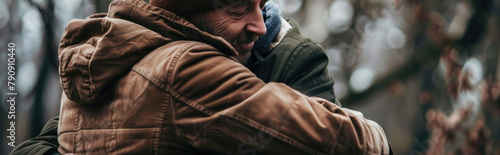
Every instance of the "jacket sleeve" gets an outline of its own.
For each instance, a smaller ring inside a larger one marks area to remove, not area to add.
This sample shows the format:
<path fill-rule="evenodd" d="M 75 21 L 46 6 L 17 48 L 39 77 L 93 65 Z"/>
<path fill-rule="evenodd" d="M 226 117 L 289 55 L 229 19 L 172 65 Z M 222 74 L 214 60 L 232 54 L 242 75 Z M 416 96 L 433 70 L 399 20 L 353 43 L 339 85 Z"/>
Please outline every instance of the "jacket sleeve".
<path fill-rule="evenodd" d="M 13 150 L 10 154 L 13 155 L 54 155 L 59 154 L 57 151 L 58 147 L 57 134 L 57 130 L 59 118 L 59 116 L 57 116 L 49 120 L 38 136 L 27 140 L 22 143 Z"/>
<path fill-rule="evenodd" d="M 384 131 L 377 123 L 352 114 L 322 98 L 308 97 L 292 89 L 286 85 L 272 82 L 265 84 L 246 68 L 232 59 L 218 52 L 196 52 L 193 47 L 192 52 L 186 52 L 174 63 L 171 75 L 172 79 L 167 86 L 166 91 L 170 93 L 172 98 L 167 99 L 172 103 L 173 121 L 179 136 L 193 146 L 209 153 L 238 154 L 329 154 L 388 154 L 389 149 Z"/>

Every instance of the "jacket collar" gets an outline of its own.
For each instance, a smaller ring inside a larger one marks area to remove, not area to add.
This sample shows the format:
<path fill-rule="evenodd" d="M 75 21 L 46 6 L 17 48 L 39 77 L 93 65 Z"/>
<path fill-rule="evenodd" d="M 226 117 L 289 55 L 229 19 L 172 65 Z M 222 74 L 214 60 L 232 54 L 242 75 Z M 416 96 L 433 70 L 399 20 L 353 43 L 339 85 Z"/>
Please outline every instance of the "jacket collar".
<path fill-rule="evenodd" d="M 285 19 L 281 19 L 282 22 L 280 30 L 278 34 L 271 43 L 271 45 L 269 49 L 270 50 L 269 54 L 265 55 L 261 55 L 260 52 L 259 52 L 254 49 L 251 54 L 248 62 L 245 66 L 249 68 L 256 66 L 264 61 L 266 57 L 272 53 L 276 47 L 280 44 L 287 35 L 301 35 L 299 29 L 297 25 L 299 25 L 292 19 Z"/>
<path fill-rule="evenodd" d="M 224 39 L 221 37 L 210 34 L 208 32 L 202 31 L 188 21 L 179 16 L 178 16 L 173 13 L 158 7 L 146 3 L 141 0 L 116 0 L 111 3 L 107 14 L 108 18 L 117 18 L 127 20 L 143 26 L 164 36 L 170 38 L 174 41 L 179 40 L 189 40 L 202 42 L 213 46 L 226 54 L 233 56 L 238 54 L 236 50 Z"/>

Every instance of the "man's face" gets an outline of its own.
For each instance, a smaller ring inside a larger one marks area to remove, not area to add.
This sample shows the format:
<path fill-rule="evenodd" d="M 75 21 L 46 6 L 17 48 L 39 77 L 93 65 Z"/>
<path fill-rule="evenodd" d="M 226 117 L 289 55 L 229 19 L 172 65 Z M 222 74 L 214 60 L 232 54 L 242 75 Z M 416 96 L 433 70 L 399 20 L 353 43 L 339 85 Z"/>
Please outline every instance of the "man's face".
<path fill-rule="evenodd" d="M 216 36 L 220 36 L 230 43 L 236 50 L 239 54 L 236 58 L 245 64 L 249 57 L 254 44 L 258 37 L 267 33 L 262 14 L 262 9 L 268 0 L 232 0 L 233 2 L 218 9 L 204 13 L 203 14 L 192 19 L 193 23 L 202 30 L 206 31 Z"/>

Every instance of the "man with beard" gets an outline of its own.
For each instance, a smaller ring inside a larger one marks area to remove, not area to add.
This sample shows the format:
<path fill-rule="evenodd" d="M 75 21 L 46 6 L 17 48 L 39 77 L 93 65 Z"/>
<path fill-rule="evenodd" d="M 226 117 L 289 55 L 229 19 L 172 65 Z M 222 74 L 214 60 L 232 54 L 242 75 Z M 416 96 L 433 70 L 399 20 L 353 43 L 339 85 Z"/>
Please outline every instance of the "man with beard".
<path fill-rule="evenodd" d="M 101 154 L 106 153 L 120 154 L 171 153 L 216 153 L 231 154 L 262 153 L 321 154 L 344 153 L 365 154 L 369 153 L 384 154 L 389 152 L 384 132 L 376 123 L 369 121 L 320 98 L 308 97 L 291 89 L 287 86 L 271 82 L 266 84 L 240 64 L 252 65 L 251 51 L 258 37 L 266 33 L 261 12 L 263 5 L 266 1 L 252 0 L 233 1 L 229 3 L 225 1 L 195 1 L 191 3 L 173 0 L 151 1 L 151 5 L 135 0 L 113 1 L 107 15 L 95 15 L 84 20 L 74 21 L 69 24 L 60 46 L 61 80 L 64 91 L 59 132 L 60 152 Z M 270 54 L 263 57 L 258 57 L 255 66 L 265 63 Z M 224 4 L 223 7 L 215 7 L 211 4 Z M 312 90 L 309 95 L 322 91 Z"/>

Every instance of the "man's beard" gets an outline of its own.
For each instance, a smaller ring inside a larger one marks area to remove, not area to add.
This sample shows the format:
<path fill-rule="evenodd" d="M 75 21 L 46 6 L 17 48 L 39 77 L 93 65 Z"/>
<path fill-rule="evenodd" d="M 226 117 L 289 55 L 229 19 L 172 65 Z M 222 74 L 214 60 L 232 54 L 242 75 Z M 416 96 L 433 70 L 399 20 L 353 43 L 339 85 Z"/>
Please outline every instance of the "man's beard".
<path fill-rule="evenodd" d="M 231 47 L 232 45 L 234 49 L 237 45 L 246 43 L 255 42 L 258 38 L 258 36 L 253 33 L 249 33 L 244 30 L 239 34 L 234 39 L 230 41 Z M 206 20 L 202 20 L 199 27 L 201 30 L 209 33 L 216 36 L 219 36 L 228 41 L 227 37 L 223 35 L 215 34 L 213 28 L 212 29 Z M 249 51 L 237 51 L 238 55 L 234 57 L 243 64 L 246 65 L 249 59 L 251 54 L 251 50 Z"/>

